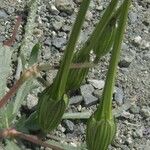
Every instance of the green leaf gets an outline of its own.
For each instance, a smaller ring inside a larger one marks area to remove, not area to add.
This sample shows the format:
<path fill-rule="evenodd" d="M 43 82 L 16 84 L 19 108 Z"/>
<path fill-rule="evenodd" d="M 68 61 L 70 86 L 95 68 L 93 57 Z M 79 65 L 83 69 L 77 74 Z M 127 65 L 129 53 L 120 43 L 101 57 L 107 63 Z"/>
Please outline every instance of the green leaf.
<path fill-rule="evenodd" d="M 30 66 L 37 62 L 39 50 L 41 47 L 41 46 L 38 42 L 37 45 L 36 43 L 32 49 L 29 60 L 29 66 Z"/>
<path fill-rule="evenodd" d="M 4 46 L 0 43 L 0 98 L 4 95 L 6 91 L 6 87 L 7 77 L 8 77 L 10 72 L 10 68 L 11 60 L 12 52 L 11 48 Z"/>
<path fill-rule="evenodd" d="M 7 85 L 7 77 L 9 76 L 10 70 L 11 59 L 12 53 L 12 49 L 10 47 L 4 46 L 1 44 L 0 45 L 0 98 L 3 97 L 6 91 Z M 13 107 L 12 106 L 13 104 L 12 103 L 10 104 L 5 107 L 1 109 L 0 110 L 0 127 L 1 129 L 8 126 L 8 125 L 10 121 L 11 119 L 12 121 L 13 115 L 12 117 L 11 111 Z"/>
<path fill-rule="evenodd" d="M 19 148 L 19 146 L 15 143 L 12 141 L 7 140 L 6 143 L 5 150 L 21 150 L 21 148 Z"/>
<path fill-rule="evenodd" d="M 23 54 L 26 61 L 29 57 L 32 49 L 32 43 L 33 45 L 32 41 L 33 35 L 32 37 L 33 33 L 32 35 L 35 25 L 36 25 L 35 23 L 35 19 L 37 15 L 36 13 L 38 9 L 38 1 L 36 0 L 30 0 L 29 4 L 28 2 L 29 5 L 27 7 L 28 11 L 27 22 L 25 28 L 25 32 L 24 37 L 21 44 L 20 51 L 21 55 Z"/>
<path fill-rule="evenodd" d="M 14 105 L 13 112 L 12 113 L 17 115 L 18 112 L 23 102 L 31 90 L 35 88 L 35 86 L 36 86 L 34 82 L 33 83 L 34 79 L 32 78 L 30 79 L 24 83 L 18 91 L 14 101 Z"/>
<path fill-rule="evenodd" d="M 41 129 L 38 123 L 37 113 L 35 112 L 33 113 L 29 116 L 25 122 L 25 127 L 29 130 L 36 131 Z"/>
<path fill-rule="evenodd" d="M 7 104 L 7 105 L 0 109 L 0 129 L 7 128 L 12 124 L 12 120 L 13 121 L 15 116 L 12 114 L 13 108 L 13 103 L 11 100 L 11 102 Z"/>
<path fill-rule="evenodd" d="M 19 117 L 18 121 L 17 119 L 15 123 L 15 128 L 17 131 L 21 131 L 21 132 L 29 134 L 29 132 L 28 128 L 25 127 L 26 117 L 25 115 L 22 115 L 20 119 Z"/>

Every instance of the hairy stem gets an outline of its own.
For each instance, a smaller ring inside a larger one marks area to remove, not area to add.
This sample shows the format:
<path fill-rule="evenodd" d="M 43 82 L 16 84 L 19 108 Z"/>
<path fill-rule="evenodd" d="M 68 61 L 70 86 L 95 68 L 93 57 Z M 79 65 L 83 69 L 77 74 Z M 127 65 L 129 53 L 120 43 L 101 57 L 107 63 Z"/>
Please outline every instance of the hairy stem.
<path fill-rule="evenodd" d="M 53 145 L 47 143 L 41 140 L 36 136 L 25 134 L 14 129 L 10 129 L 12 128 L 8 129 L 4 129 L 4 130 L 0 132 L 0 138 L 5 138 L 9 137 L 16 138 L 20 138 L 31 142 L 38 145 L 42 145 L 41 146 L 50 148 L 54 150 L 63 150 L 63 149 Z"/>

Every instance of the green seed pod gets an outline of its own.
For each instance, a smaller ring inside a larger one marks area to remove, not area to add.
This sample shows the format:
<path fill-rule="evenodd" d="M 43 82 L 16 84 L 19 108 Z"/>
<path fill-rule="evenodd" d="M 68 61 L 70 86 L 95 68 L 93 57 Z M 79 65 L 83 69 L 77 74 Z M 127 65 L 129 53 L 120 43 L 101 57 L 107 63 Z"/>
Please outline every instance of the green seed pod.
<path fill-rule="evenodd" d="M 44 91 L 40 97 L 39 100 L 37 112 L 38 114 L 38 122 L 40 126 L 44 131 L 49 132 L 56 128 L 59 124 L 61 121 L 63 115 L 66 109 L 68 102 L 68 98 L 66 94 L 65 96 L 64 94 L 63 99 L 62 99 L 58 101 L 59 100 L 53 100 L 49 95 L 47 91 Z"/>
<path fill-rule="evenodd" d="M 108 25 L 107 25 L 102 34 L 99 38 L 96 45 L 94 46 L 93 50 L 95 53 L 96 54 L 95 63 L 98 63 L 99 59 L 103 56 L 107 54 L 111 49 L 111 48 L 113 45 L 115 35 L 116 31 L 116 20 L 114 20 L 112 19 Z"/>
<path fill-rule="evenodd" d="M 91 116 L 89 120 L 88 119 L 87 129 L 86 138 L 88 150 L 107 150 L 109 145 L 112 141 L 116 131 L 116 125 L 114 119 L 110 120 L 106 119 L 102 119 L 98 121 L 96 120 L 94 116 Z"/>
<path fill-rule="evenodd" d="M 66 91 L 75 89 L 79 88 L 82 82 L 85 78 L 88 73 L 89 69 L 90 68 L 72 68 L 74 69 L 70 69 L 67 81 L 66 87 Z M 81 57 L 80 54 L 76 54 L 73 59 L 73 63 L 83 63 L 83 64 L 87 62 L 89 62 L 90 57 L 88 53 L 86 56 Z"/>

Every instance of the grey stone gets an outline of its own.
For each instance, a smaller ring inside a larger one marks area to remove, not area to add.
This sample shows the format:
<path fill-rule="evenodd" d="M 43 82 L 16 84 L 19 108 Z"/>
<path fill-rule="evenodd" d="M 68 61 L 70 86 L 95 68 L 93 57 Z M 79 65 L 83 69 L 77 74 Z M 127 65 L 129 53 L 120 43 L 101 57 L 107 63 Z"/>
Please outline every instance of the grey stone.
<path fill-rule="evenodd" d="M 139 36 L 137 36 L 133 39 L 133 43 L 138 46 L 139 45 L 140 45 L 142 40 L 141 36 L 137 35 Z"/>
<path fill-rule="evenodd" d="M 3 42 L 5 40 L 5 36 L 1 35 L 0 38 L 0 42 Z"/>
<path fill-rule="evenodd" d="M 86 107 L 96 104 L 98 102 L 98 98 L 89 93 L 87 93 L 83 95 L 84 99 L 84 103 Z"/>
<path fill-rule="evenodd" d="M 55 4 L 58 10 L 62 11 L 69 14 L 72 14 L 74 9 L 74 5 L 72 0 L 55 0 Z"/>
<path fill-rule="evenodd" d="M 134 131 L 136 132 L 133 132 L 133 137 L 136 138 L 142 138 L 143 136 L 143 127 L 137 130 Z"/>
<path fill-rule="evenodd" d="M 128 137 L 125 142 L 129 145 L 133 143 L 133 141 L 132 137 Z"/>
<path fill-rule="evenodd" d="M 48 36 L 44 42 L 45 45 L 47 46 L 51 46 L 52 42 L 51 43 L 51 38 L 49 37 Z"/>
<path fill-rule="evenodd" d="M 85 84 L 86 85 L 82 85 L 80 88 L 81 93 L 84 99 L 84 102 L 85 106 L 90 106 L 96 104 L 98 100 L 99 99 L 91 94 L 95 91 L 94 90 L 93 86 L 89 84 Z"/>
<path fill-rule="evenodd" d="M 150 109 L 146 107 L 144 107 L 141 109 L 141 114 L 142 112 L 143 116 L 147 118 L 148 117 L 150 117 Z"/>
<path fill-rule="evenodd" d="M 150 47 L 150 42 L 146 41 L 147 40 L 142 40 L 141 43 L 141 48 L 144 49 L 148 49 L 149 51 Z"/>
<path fill-rule="evenodd" d="M 63 37 L 58 37 L 60 38 L 56 37 L 52 40 L 52 45 L 59 49 L 63 47 L 66 43 L 66 39 Z"/>
<path fill-rule="evenodd" d="M 147 41 L 141 38 L 141 36 L 137 36 L 133 39 L 133 43 L 135 46 L 139 46 L 143 49 L 149 49 L 150 47 L 150 42 Z"/>
<path fill-rule="evenodd" d="M 51 4 L 47 6 L 49 7 L 48 8 L 51 13 L 57 15 L 59 14 L 59 10 L 54 6 L 56 5 Z"/>
<path fill-rule="evenodd" d="M 145 55 L 144 53 L 143 59 L 147 61 L 149 61 L 150 59 L 150 51 L 148 51 Z"/>
<path fill-rule="evenodd" d="M 82 96 L 83 95 L 87 94 L 88 92 L 90 94 L 94 92 L 94 89 L 92 85 L 90 84 L 84 84 L 86 85 L 82 85 L 80 88 Z"/>
<path fill-rule="evenodd" d="M 75 0 L 75 3 L 79 4 L 84 0 Z"/>
<path fill-rule="evenodd" d="M 97 89 L 103 89 L 105 83 L 104 80 L 100 80 L 92 79 L 88 79 L 88 82 L 92 85 Z"/>
<path fill-rule="evenodd" d="M 65 126 L 67 132 L 73 132 L 74 130 L 74 123 L 73 122 L 69 120 L 65 120 L 64 122 Z"/>
<path fill-rule="evenodd" d="M 121 149 L 124 150 L 130 150 L 130 148 L 126 145 L 121 145 Z"/>
<path fill-rule="evenodd" d="M 63 25 L 62 28 L 63 31 L 67 32 L 71 31 L 71 26 L 67 25 Z"/>
<path fill-rule="evenodd" d="M 149 26 L 150 24 L 150 9 L 149 9 L 145 12 L 144 17 L 144 22 L 143 23 L 147 26 Z"/>
<path fill-rule="evenodd" d="M 135 114 L 139 114 L 140 110 L 140 107 L 134 105 L 133 104 L 130 108 L 131 113 Z"/>
<path fill-rule="evenodd" d="M 122 53 L 121 58 L 119 62 L 119 66 L 120 68 L 125 67 L 125 68 L 129 67 L 129 66 L 134 59 L 135 57 L 135 51 L 131 50 L 124 50 Z"/>
<path fill-rule="evenodd" d="M 0 19 L 6 19 L 8 16 L 7 12 L 3 9 L 0 9 Z"/>
<path fill-rule="evenodd" d="M 103 90 L 96 89 L 95 91 L 94 89 L 93 95 L 99 98 L 103 97 L 102 96 Z"/>
<path fill-rule="evenodd" d="M 116 87 L 116 90 L 114 94 L 114 99 L 118 105 L 122 105 L 123 104 L 123 100 L 124 96 L 123 89 L 121 88 Z"/>
<path fill-rule="evenodd" d="M 51 57 L 51 52 L 49 48 L 48 47 L 44 49 L 43 52 L 43 57 L 45 60 L 49 60 Z"/>
<path fill-rule="evenodd" d="M 54 21 L 52 24 L 55 30 L 57 31 L 61 29 L 63 25 L 63 22 L 61 21 Z"/>
<path fill-rule="evenodd" d="M 99 6 L 98 7 L 97 5 L 96 10 L 101 11 L 104 9 L 102 5 Z"/>
<path fill-rule="evenodd" d="M 132 24 L 136 22 L 138 18 L 137 15 L 137 13 L 131 11 L 129 14 L 129 18 Z"/>
<path fill-rule="evenodd" d="M 125 111 L 120 115 L 128 119 L 133 120 L 134 116 L 134 115 L 128 112 Z"/>
<path fill-rule="evenodd" d="M 12 15 L 10 14 L 14 13 L 15 9 L 16 8 L 10 7 L 9 6 L 7 10 L 8 14 Z"/>
<path fill-rule="evenodd" d="M 69 104 L 72 105 L 79 104 L 83 101 L 83 97 L 79 95 L 78 96 L 74 96 L 69 99 Z"/>
<path fill-rule="evenodd" d="M 27 97 L 26 106 L 27 104 L 28 109 L 34 109 L 32 108 L 36 106 L 38 102 L 38 98 L 34 96 L 31 94 L 30 93 Z"/>
<path fill-rule="evenodd" d="M 85 134 L 85 127 L 82 122 L 81 124 L 79 124 L 77 128 L 78 128 L 78 132 L 82 134 Z"/>
<path fill-rule="evenodd" d="M 60 123 L 59 126 L 57 128 L 58 130 L 64 133 L 66 130 L 65 126 L 64 128 Z"/>
<path fill-rule="evenodd" d="M 123 42 L 122 45 L 122 50 L 124 51 L 128 50 L 128 45 L 127 44 Z"/>
<path fill-rule="evenodd" d="M 87 11 L 85 18 L 86 20 L 90 21 L 93 16 L 91 12 L 89 11 Z"/>

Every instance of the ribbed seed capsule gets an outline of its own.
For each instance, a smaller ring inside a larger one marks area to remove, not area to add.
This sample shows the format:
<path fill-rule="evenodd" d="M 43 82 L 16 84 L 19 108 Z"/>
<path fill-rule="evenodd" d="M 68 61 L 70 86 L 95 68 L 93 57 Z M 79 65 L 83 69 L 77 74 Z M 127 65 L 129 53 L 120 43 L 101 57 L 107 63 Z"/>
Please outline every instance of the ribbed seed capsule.
<path fill-rule="evenodd" d="M 99 59 L 103 56 L 107 54 L 111 49 L 111 48 L 113 45 L 113 43 L 116 31 L 116 27 L 115 23 L 116 25 L 116 20 L 114 21 L 110 20 L 112 21 L 107 25 L 102 34 L 99 38 L 99 41 L 98 39 L 97 43 L 93 49 L 93 50 L 95 53 L 96 54 L 95 63 L 98 63 Z"/>
<path fill-rule="evenodd" d="M 67 82 L 66 87 L 66 91 L 75 89 L 79 88 L 82 82 L 88 73 L 89 69 L 90 68 L 73 68 L 75 69 L 70 69 Z M 80 54 L 76 54 L 78 55 L 75 55 L 73 59 L 73 63 L 82 63 L 84 64 L 85 62 L 89 62 L 90 57 L 88 53 L 86 56 L 82 57 L 81 58 Z"/>
<path fill-rule="evenodd" d="M 88 122 L 87 127 L 86 139 L 87 143 L 88 150 L 107 150 L 110 143 L 111 143 L 116 131 L 116 126 L 114 120 L 115 119 L 110 120 L 106 119 L 102 119 L 98 121 L 92 116 L 91 117 Z"/>
<path fill-rule="evenodd" d="M 61 120 L 66 108 L 68 103 L 68 99 L 66 95 L 63 96 L 63 99 L 58 101 L 59 100 L 54 100 L 51 98 L 50 98 L 48 94 L 42 94 L 40 97 L 40 98 L 37 111 L 38 115 L 38 122 L 40 126 L 44 131 L 49 132 L 56 128 L 59 124 Z"/>

